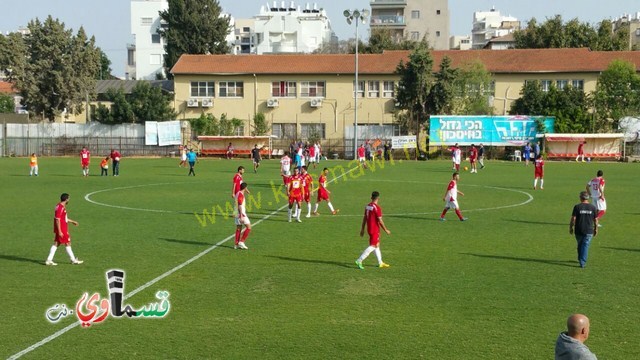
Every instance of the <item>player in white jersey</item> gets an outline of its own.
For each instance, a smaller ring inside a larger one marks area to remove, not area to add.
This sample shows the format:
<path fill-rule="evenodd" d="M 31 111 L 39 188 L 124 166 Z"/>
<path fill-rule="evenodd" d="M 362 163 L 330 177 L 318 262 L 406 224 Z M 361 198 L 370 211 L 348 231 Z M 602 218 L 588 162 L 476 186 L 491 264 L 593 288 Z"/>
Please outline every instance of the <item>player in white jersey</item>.
<path fill-rule="evenodd" d="M 247 183 L 243 182 L 240 186 L 240 191 L 236 192 L 235 199 L 236 207 L 234 211 L 235 219 L 236 230 L 235 237 L 235 244 L 234 249 L 239 249 L 246 250 L 249 248 L 245 245 L 245 241 L 251 231 L 251 224 L 249 219 L 246 213 L 246 203 L 245 194 L 247 190 Z M 245 228 L 244 233 L 242 230 L 243 224 Z"/>
<path fill-rule="evenodd" d="M 452 179 L 449 183 L 443 199 L 445 202 L 445 206 L 441 215 L 440 221 L 445 221 L 445 215 L 449 209 L 454 209 L 454 210 L 460 221 L 465 221 L 468 219 L 464 217 L 460 211 L 459 206 L 457 200 L 457 196 L 459 193 L 462 197 L 465 194 L 457 190 L 457 182 L 459 179 L 459 172 L 454 172 L 452 178 Z"/>
<path fill-rule="evenodd" d="M 592 200 L 592 204 L 597 208 L 598 212 L 596 217 L 599 221 L 605 213 L 607 208 L 606 201 L 604 193 L 605 183 L 602 170 L 598 170 L 596 177 L 589 181 L 586 187 L 586 189 L 590 196 Z M 598 221 L 598 226 L 601 226 Z"/>
<path fill-rule="evenodd" d="M 312 146 L 314 147 L 314 151 L 316 158 L 316 163 L 320 164 L 321 154 L 321 149 L 319 143 L 316 143 Z"/>
<path fill-rule="evenodd" d="M 291 159 L 288 152 L 285 152 L 283 157 L 282 157 L 280 162 L 281 164 L 281 174 L 284 176 L 290 176 L 291 172 L 290 173 L 291 165 Z"/>

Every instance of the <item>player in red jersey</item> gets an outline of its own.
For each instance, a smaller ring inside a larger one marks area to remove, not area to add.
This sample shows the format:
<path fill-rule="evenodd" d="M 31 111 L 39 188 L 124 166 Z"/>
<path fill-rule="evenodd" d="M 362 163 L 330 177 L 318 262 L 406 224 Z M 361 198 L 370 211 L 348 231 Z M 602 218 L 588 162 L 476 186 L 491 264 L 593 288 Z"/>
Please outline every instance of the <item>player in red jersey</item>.
<path fill-rule="evenodd" d="M 292 160 L 289 156 L 289 152 L 285 152 L 283 157 L 282 157 L 280 161 L 281 165 L 281 174 L 283 181 L 284 185 L 287 186 L 291 175 L 291 164 Z"/>
<path fill-rule="evenodd" d="M 288 221 L 291 222 L 292 218 L 292 209 L 295 213 L 296 221 L 301 222 L 300 218 L 301 210 L 301 204 L 304 194 L 304 190 L 302 178 L 299 173 L 298 168 L 294 168 L 294 172 L 290 179 L 287 189 L 287 193 L 289 200 Z M 294 209 L 294 204 L 298 207 Z"/>
<path fill-rule="evenodd" d="M 544 177 L 544 161 L 542 157 L 542 155 L 538 155 L 534 163 L 534 184 L 533 189 L 536 190 L 538 180 L 540 180 L 540 189 L 543 190 L 544 182 L 543 175 Z"/>
<path fill-rule="evenodd" d="M 239 190 L 240 192 L 240 186 L 243 182 L 243 176 L 245 169 L 243 166 L 239 166 L 236 173 L 233 178 L 232 192 L 231 197 L 234 198 Z"/>
<path fill-rule="evenodd" d="M 363 168 L 367 168 L 366 157 L 366 150 L 364 144 L 362 144 L 357 150 L 357 155 L 359 163 L 359 165 L 365 167 Z"/>
<path fill-rule="evenodd" d="M 87 147 L 83 147 L 80 153 L 82 172 L 84 177 L 88 177 L 89 175 L 90 154 L 90 152 L 85 148 Z"/>
<path fill-rule="evenodd" d="M 69 194 L 63 193 L 60 198 L 60 203 L 57 204 L 54 214 L 54 218 L 53 231 L 55 235 L 54 242 L 50 250 L 50 252 L 45 264 L 49 266 L 54 266 L 58 263 L 52 262 L 58 246 L 62 244 L 65 245 L 66 251 L 71 259 L 71 263 L 76 265 L 84 263 L 75 257 L 71 248 L 70 237 L 68 230 L 68 223 L 72 223 L 76 226 L 80 225 L 76 221 L 69 219 L 67 215 L 66 206 L 69 201 Z"/>
<path fill-rule="evenodd" d="M 474 144 L 472 144 L 470 149 L 469 150 L 469 159 L 471 167 L 470 173 L 477 173 L 477 160 L 478 152 Z"/>
<path fill-rule="evenodd" d="M 327 188 L 327 176 L 329 172 L 328 168 L 324 168 L 322 172 L 319 177 L 319 186 L 318 190 L 317 199 L 313 213 L 314 215 L 319 216 L 318 209 L 320 202 L 324 200 L 327 201 L 328 206 L 334 216 L 341 210 L 337 209 L 334 209 L 331 203 L 330 198 L 330 192 Z"/>
<path fill-rule="evenodd" d="M 236 193 L 235 198 L 236 203 L 235 216 L 236 231 L 235 234 L 235 242 L 234 249 L 248 250 L 248 247 L 244 244 L 249 235 L 251 231 L 251 224 L 249 219 L 246 213 L 246 202 L 245 195 L 247 191 L 247 183 L 242 182 L 240 186 L 240 190 Z M 242 233 L 243 224 L 245 228 L 244 233 Z"/>
<path fill-rule="evenodd" d="M 581 162 L 585 162 L 584 148 L 584 144 L 588 143 L 586 141 L 582 141 L 578 146 L 578 154 L 575 160 L 576 162 L 580 161 L 577 159 L 581 158 Z"/>
<path fill-rule="evenodd" d="M 592 204 L 596 207 L 598 211 L 596 219 L 599 221 L 602 218 L 606 212 L 607 206 L 605 196 L 604 194 L 605 182 L 602 169 L 597 171 L 597 176 L 590 181 L 587 185 L 586 189 L 590 196 L 592 200 Z M 598 221 L 598 227 L 601 227 L 601 225 Z"/>
<path fill-rule="evenodd" d="M 303 187 L 303 199 L 307 204 L 307 208 L 308 212 L 306 216 L 307 218 L 311 217 L 311 202 L 310 198 L 311 194 L 311 186 L 313 182 L 313 178 L 307 171 L 307 166 L 303 166 L 301 176 Z"/>
<path fill-rule="evenodd" d="M 454 209 L 456 214 L 461 221 L 465 221 L 469 219 L 463 217 L 459 209 L 459 206 L 457 200 L 457 195 L 465 196 L 463 195 L 465 194 L 457 190 L 457 182 L 459 179 L 459 172 L 453 173 L 452 179 L 449 183 L 443 199 L 445 202 L 445 207 L 440 217 L 440 221 L 445 221 L 445 215 L 449 209 Z"/>
<path fill-rule="evenodd" d="M 309 162 L 308 160 L 309 165 L 313 164 L 313 168 L 315 169 L 317 164 L 317 157 L 316 150 L 317 150 L 314 144 L 311 144 L 308 149 L 309 157 Z"/>
<path fill-rule="evenodd" d="M 389 235 L 392 233 L 387 228 L 382 219 L 382 210 L 378 203 L 380 194 L 376 191 L 373 191 L 371 197 L 371 202 L 365 207 L 365 211 L 361 227 L 360 236 L 364 237 L 365 225 L 369 236 L 369 245 L 355 262 L 359 269 L 364 269 L 362 262 L 369 256 L 371 252 L 375 252 L 378 262 L 378 266 L 381 268 L 387 268 L 390 266 L 383 262 L 379 245 L 380 239 L 380 227 Z"/>

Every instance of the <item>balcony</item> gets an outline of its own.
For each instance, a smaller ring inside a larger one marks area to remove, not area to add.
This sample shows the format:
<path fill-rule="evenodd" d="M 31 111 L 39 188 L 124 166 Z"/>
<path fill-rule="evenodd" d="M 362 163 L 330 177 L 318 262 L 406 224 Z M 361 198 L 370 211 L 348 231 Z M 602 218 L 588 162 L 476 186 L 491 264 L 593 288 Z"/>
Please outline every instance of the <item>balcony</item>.
<path fill-rule="evenodd" d="M 388 15 L 380 15 L 371 17 L 370 26 L 374 27 L 397 26 L 405 26 L 406 24 L 404 16 Z"/>
<path fill-rule="evenodd" d="M 371 0 L 369 5 L 373 8 L 384 7 L 392 6 L 390 7 L 398 7 L 402 6 L 403 7 L 407 5 L 407 0 Z"/>

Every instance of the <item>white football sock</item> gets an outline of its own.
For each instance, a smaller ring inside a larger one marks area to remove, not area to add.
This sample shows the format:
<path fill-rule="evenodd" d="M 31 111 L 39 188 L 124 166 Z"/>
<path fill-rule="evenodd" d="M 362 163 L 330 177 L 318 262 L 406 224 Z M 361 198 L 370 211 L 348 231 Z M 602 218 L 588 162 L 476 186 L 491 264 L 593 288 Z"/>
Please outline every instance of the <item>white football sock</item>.
<path fill-rule="evenodd" d="M 329 209 L 333 212 L 334 212 L 334 209 L 331 203 L 331 202 L 326 203 L 328 204 Z"/>
<path fill-rule="evenodd" d="M 536 179 L 538 178 L 534 179 L 534 189 L 537 185 L 537 183 L 538 179 Z"/>
<path fill-rule="evenodd" d="M 311 213 L 311 203 L 307 203 L 308 215 L 309 217 Z"/>
<path fill-rule="evenodd" d="M 542 189 L 544 185 L 544 180 L 542 179 L 540 179 L 540 185 Z"/>
<path fill-rule="evenodd" d="M 319 203 L 316 203 L 314 207 L 314 212 L 317 212 L 319 205 Z"/>
<path fill-rule="evenodd" d="M 57 249 L 57 246 L 53 245 L 52 246 L 50 250 L 49 257 L 48 255 L 47 261 L 53 261 L 53 259 Z"/>
<path fill-rule="evenodd" d="M 71 248 L 71 246 L 65 246 L 66 250 L 66 252 L 67 252 L 69 256 L 72 261 L 76 260 L 76 259 L 73 252 Z"/>
<path fill-rule="evenodd" d="M 288 210 L 288 219 L 291 220 L 292 216 L 292 210 L 290 207 Z"/>
<path fill-rule="evenodd" d="M 368 246 L 363 252 L 357 260 L 360 262 L 364 261 L 370 254 L 372 252 L 376 250 L 376 248 L 372 246 Z"/>
<path fill-rule="evenodd" d="M 376 247 L 374 251 L 375 254 L 379 264 L 383 264 L 381 252 L 379 247 Z"/>

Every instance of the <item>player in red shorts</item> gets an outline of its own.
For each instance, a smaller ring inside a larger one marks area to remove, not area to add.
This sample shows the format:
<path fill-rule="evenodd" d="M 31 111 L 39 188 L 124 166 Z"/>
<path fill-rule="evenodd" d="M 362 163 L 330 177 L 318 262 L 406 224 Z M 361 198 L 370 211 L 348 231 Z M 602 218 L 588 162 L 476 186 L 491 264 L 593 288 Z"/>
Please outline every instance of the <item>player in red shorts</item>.
<path fill-rule="evenodd" d="M 319 215 L 318 209 L 320 202 L 324 200 L 327 201 L 328 206 L 334 216 L 339 212 L 339 209 L 334 210 L 333 206 L 330 200 L 330 192 L 327 188 L 327 176 L 329 172 L 328 168 L 324 168 L 322 172 L 319 177 L 319 186 L 318 190 L 317 199 L 313 213 L 315 215 Z"/>
<path fill-rule="evenodd" d="M 57 204 L 54 214 L 54 222 L 53 231 L 55 235 L 54 243 L 51 248 L 49 255 L 44 265 L 53 266 L 58 265 L 53 260 L 55 254 L 58 246 L 62 244 L 64 245 L 69 256 L 72 264 L 82 264 L 83 262 L 75 257 L 71 248 L 70 237 L 68 230 L 68 223 L 71 223 L 78 227 L 78 222 L 75 221 L 68 218 L 66 208 L 69 201 L 69 194 L 63 193 L 60 198 L 60 203 Z"/>
<path fill-rule="evenodd" d="M 233 178 L 232 192 L 231 197 L 234 198 L 239 190 L 240 192 L 240 186 L 243 182 L 243 175 L 245 170 L 243 166 L 239 166 L 236 173 Z"/>
<path fill-rule="evenodd" d="M 478 152 L 474 144 L 472 144 L 470 149 L 469 150 L 469 159 L 471 167 L 470 173 L 477 173 L 477 162 Z"/>
<path fill-rule="evenodd" d="M 542 157 L 542 155 L 538 155 L 534 163 L 534 184 L 533 189 L 536 190 L 538 180 L 540 180 L 540 189 L 543 190 L 544 181 L 543 177 L 544 173 L 544 161 Z"/>
<path fill-rule="evenodd" d="M 300 218 L 301 210 L 301 204 L 304 194 L 304 190 L 302 178 L 299 173 L 298 168 L 294 168 L 294 172 L 290 179 L 287 189 L 287 192 L 289 199 L 288 222 L 292 222 L 292 209 L 295 213 L 296 221 L 301 222 Z M 294 203 L 297 207 L 294 211 Z"/>
<path fill-rule="evenodd" d="M 307 171 L 307 166 L 303 166 L 301 176 L 303 186 L 303 190 L 304 194 L 303 199 L 307 204 L 307 208 L 308 212 L 306 216 L 307 218 L 311 217 L 311 202 L 310 198 L 311 194 L 311 186 L 313 182 L 313 178 Z"/>
<path fill-rule="evenodd" d="M 85 148 L 87 147 L 83 147 L 80 153 L 81 161 L 81 165 L 84 178 L 89 176 L 90 152 Z"/>
<path fill-rule="evenodd" d="M 392 233 L 387 229 L 382 219 L 382 210 L 378 203 L 380 192 L 374 191 L 371 196 L 371 202 L 366 206 L 361 228 L 360 235 L 362 237 L 364 236 L 365 226 L 369 235 L 369 245 L 355 262 L 358 268 L 362 270 L 364 269 L 362 262 L 369 256 L 371 252 L 375 252 L 378 262 L 378 266 L 381 268 L 388 268 L 390 265 L 383 262 L 379 245 L 380 233 L 380 227 L 389 235 Z"/>

